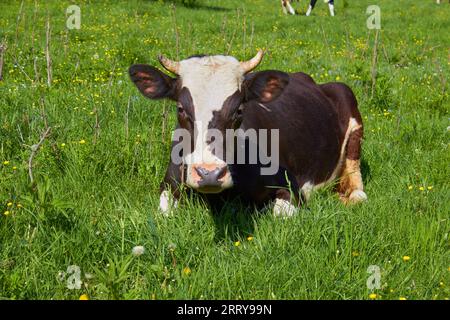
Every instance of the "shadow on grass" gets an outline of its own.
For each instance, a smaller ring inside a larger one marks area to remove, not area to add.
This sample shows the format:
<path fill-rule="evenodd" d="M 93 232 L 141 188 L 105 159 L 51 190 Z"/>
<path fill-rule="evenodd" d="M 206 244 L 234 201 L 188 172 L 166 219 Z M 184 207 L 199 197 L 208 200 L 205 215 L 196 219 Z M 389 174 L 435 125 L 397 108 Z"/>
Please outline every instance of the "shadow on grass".
<path fill-rule="evenodd" d="M 361 173 L 364 186 L 365 185 L 372 179 L 372 176 L 370 167 L 367 161 L 363 158 L 361 160 Z"/>
<path fill-rule="evenodd" d="M 204 3 L 183 3 L 180 1 L 175 1 L 171 2 L 167 1 L 168 3 L 173 4 L 176 6 L 178 6 L 190 9 L 206 11 L 215 12 L 228 12 L 233 10 L 234 9 L 219 6 L 203 4 Z M 156 1 L 154 0 L 149 0 L 152 1 Z"/>
<path fill-rule="evenodd" d="M 254 234 L 255 226 L 255 221 L 260 215 L 264 214 L 264 210 L 259 210 L 252 205 L 239 198 L 230 199 L 225 197 L 216 197 L 218 198 L 209 202 L 216 229 L 215 236 L 215 241 L 220 242 L 226 239 L 230 239 L 234 240 L 243 239 Z"/>
<path fill-rule="evenodd" d="M 198 4 L 196 5 L 190 6 L 187 8 L 193 8 L 191 9 L 199 10 L 215 12 L 228 12 L 232 10 L 233 9 L 223 7 L 206 5 Z"/>

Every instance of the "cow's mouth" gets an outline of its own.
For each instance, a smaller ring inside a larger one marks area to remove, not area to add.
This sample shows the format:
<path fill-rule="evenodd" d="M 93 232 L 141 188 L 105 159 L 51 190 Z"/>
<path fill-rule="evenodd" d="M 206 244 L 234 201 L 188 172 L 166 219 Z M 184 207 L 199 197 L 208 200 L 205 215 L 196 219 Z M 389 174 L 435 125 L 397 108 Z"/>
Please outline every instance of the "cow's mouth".
<path fill-rule="evenodd" d="M 225 189 L 220 186 L 201 186 L 196 189 L 198 192 L 208 194 L 216 194 L 221 192 Z"/>

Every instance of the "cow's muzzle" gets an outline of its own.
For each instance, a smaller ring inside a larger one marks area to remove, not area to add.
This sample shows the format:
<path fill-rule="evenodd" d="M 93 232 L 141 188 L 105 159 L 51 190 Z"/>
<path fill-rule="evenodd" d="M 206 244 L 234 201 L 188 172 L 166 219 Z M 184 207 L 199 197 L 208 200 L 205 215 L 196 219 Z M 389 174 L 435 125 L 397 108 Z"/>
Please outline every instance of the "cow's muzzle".
<path fill-rule="evenodd" d="M 226 164 L 193 164 L 189 174 L 188 181 L 192 182 L 192 186 L 200 192 L 205 193 L 218 193 L 232 185 L 232 180 L 231 175 Z"/>

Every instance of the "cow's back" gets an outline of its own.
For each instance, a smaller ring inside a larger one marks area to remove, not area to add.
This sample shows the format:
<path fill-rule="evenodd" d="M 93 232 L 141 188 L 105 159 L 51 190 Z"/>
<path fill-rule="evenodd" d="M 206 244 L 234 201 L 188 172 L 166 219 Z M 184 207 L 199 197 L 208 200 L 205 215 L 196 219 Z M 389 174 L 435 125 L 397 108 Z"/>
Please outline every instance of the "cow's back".
<path fill-rule="evenodd" d="M 248 103 L 245 107 L 243 125 L 244 129 L 252 128 L 257 129 L 279 129 L 279 145 L 280 167 L 285 169 L 292 175 L 296 177 L 297 182 L 301 187 L 304 183 L 309 182 L 315 185 L 327 180 L 335 169 L 338 163 L 341 146 L 340 136 L 341 132 L 337 113 L 332 101 L 326 96 L 322 90 L 308 75 L 301 73 L 290 74 L 290 82 L 281 95 L 273 101 L 262 106 L 255 102 Z"/>

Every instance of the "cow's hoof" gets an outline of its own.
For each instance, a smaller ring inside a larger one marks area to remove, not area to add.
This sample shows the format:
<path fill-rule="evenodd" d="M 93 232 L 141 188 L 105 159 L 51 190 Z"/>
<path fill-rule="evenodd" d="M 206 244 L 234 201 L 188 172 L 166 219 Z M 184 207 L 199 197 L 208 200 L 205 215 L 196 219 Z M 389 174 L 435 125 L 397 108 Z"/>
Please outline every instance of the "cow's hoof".
<path fill-rule="evenodd" d="M 286 200 L 280 199 L 276 199 L 275 204 L 273 210 L 273 215 L 276 217 L 286 218 L 291 217 L 296 214 L 297 210 L 297 208 L 288 201 Z"/>
<path fill-rule="evenodd" d="M 348 199 L 348 202 L 352 204 L 358 203 L 362 202 L 367 201 L 368 198 L 365 192 L 361 190 L 354 190 L 350 195 Z"/>
<path fill-rule="evenodd" d="M 177 200 L 172 197 L 169 191 L 166 190 L 161 193 L 160 197 L 159 210 L 160 211 L 162 215 L 167 217 L 170 216 L 174 208 L 176 208 L 178 204 Z"/>

